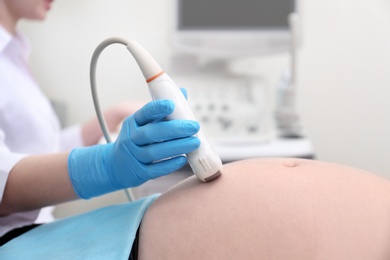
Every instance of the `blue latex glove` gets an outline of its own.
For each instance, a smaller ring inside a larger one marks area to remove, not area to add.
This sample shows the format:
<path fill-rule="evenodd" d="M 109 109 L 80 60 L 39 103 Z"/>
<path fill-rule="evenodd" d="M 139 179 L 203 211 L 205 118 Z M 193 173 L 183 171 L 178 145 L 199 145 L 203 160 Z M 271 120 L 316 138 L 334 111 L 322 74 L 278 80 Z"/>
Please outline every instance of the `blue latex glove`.
<path fill-rule="evenodd" d="M 162 120 L 174 111 L 174 103 L 169 100 L 156 100 L 150 102 L 125 120 L 117 140 L 109 144 L 73 149 L 69 156 L 68 163 L 69 176 L 75 191 L 78 196 L 85 199 L 100 195 L 117 190 L 137 186 L 151 179 L 166 175 L 183 167 L 187 162 L 185 154 L 197 149 L 200 145 L 199 139 L 193 136 L 199 131 L 199 125 L 196 121 L 182 120 L 174 120 L 166 121 Z"/>

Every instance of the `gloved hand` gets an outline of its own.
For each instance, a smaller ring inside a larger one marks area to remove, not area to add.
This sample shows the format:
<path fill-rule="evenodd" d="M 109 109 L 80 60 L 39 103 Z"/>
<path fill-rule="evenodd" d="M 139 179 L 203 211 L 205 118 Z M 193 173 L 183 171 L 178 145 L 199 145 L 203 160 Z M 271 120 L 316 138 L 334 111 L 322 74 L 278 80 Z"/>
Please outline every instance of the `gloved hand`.
<path fill-rule="evenodd" d="M 148 103 L 134 114 L 130 116 L 124 121 L 122 128 L 116 141 L 112 143 L 82 148 L 77 148 L 71 151 L 68 161 L 68 169 L 71 182 L 77 195 L 82 198 L 86 199 L 120 189 L 137 186 L 149 180 L 168 174 L 181 168 L 186 162 L 185 154 L 197 149 L 200 145 L 199 139 L 193 136 L 199 131 L 199 125 L 196 121 L 182 120 L 163 121 L 163 119 L 174 111 L 174 103 L 169 100 L 156 100 Z"/>

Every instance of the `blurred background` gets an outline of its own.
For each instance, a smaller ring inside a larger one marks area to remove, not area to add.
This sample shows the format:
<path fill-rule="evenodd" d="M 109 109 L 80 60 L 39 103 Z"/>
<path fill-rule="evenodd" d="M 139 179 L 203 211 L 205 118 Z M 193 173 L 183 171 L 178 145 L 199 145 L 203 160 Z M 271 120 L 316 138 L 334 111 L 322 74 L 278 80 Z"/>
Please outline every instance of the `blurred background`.
<path fill-rule="evenodd" d="M 45 22 L 23 22 L 20 29 L 30 38 L 33 49 L 31 63 L 36 78 L 43 90 L 57 105 L 64 126 L 84 121 L 95 116 L 89 82 L 89 63 L 95 47 L 103 40 L 114 35 L 138 41 L 150 53 L 181 87 L 187 88 L 190 102 L 204 101 L 202 94 L 207 93 L 212 104 L 223 99 L 227 88 L 241 101 L 234 87 L 243 84 L 252 103 L 254 96 L 267 103 L 267 116 L 261 118 L 269 124 L 262 133 L 268 137 L 258 143 L 246 140 L 249 144 L 259 146 L 264 145 L 278 135 L 275 130 L 274 114 L 278 96 L 278 87 L 285 72 L 291 64 L 291 52 L 287 49 L 266 54 L 258 53 L 228 58 L 228 63 L 223 59 L 201 54 L 184 54 L 173 42 L 175 35 L 173 28 L 176 7 L 173 0 L 148 1 L 116 0 L 107 1 L 99 0 L 68 1 L 55 1 L 53 8 Z M 307 0 L 299 3 L 299 46 L 296 52 L 295 111 L 300 118 L 301 132 L 315 158 L 320 160 L 344 164 L 370 171 L 390 179 L 390 125 L 390 2 L 386 0 L 339 1 Z M 97 79 L 101 106 L 105 108 L 118 102 L 129 100 L 139 100 L 147 102 L 151 99 L 141 73 L 134 60 L 122 45 L 113 45 L 106 49 L 101 56 L 98 64 Z M 96 199 L 67 203 L 56 208 L 56 215 L 60 217 L 88 210 L 98 206 L 127 200 L 123 193 L 119 192 Z M 234 103 L 234 99 L 229 99 L 229 115 L 242 124 L 248 123 L 239 120 L 245 102 Z M 211 139 L 219 135 L 209 130 Z M 202 112 L 194 110 L 204 120 Z M 223 121 L 225 128 L 229 124 Z"/>

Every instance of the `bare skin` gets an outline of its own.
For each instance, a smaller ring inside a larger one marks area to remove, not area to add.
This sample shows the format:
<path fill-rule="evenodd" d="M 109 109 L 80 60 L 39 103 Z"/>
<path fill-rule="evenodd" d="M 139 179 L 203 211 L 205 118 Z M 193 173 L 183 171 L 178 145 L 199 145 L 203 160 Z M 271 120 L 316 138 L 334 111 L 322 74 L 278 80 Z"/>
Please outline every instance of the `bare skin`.
<path fill-rule="evenodd" d="M 0 207 L 0 216 L 4 216 L 13 213 L 26 211 L 40 208 L 51 205 L 55 205 L 64 202 L 74 200 L 78 198 L 69 179 L 67 161 L 68 153 L 33 156 L 26 157 L 17 163 L 9 174 Z"/>
<path fill-rule="evenodd" d="M 187 179 L 159 197 L 147 212 L 141 225 L 139 255 L 139 260 L 158 259 L 296 259 L 390 259 L 390 181 L 364 171 L 344 166 L 317 161 L 294 159 L 254 159 L 224 165 L 223 176 L 210 183 L 200 183 L 195 177 Z"/>

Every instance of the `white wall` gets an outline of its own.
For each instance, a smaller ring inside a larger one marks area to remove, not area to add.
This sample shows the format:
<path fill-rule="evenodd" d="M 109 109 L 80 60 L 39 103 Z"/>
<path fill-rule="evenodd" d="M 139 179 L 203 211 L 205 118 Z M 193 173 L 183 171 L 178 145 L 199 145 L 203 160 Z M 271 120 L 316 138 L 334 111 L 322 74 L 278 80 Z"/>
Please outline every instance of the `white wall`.
<path fill-rule="evenodd" d="M 303 15 L 304 44 L 299 56 L 299 96 L 298 103 L 304 124 L 310 136 L 319 159 L 346 164 L 372 171 L 390 178 L 390 130 L 390 101 L 390 6 L 390 2 L 386 0 L 333 0 L 306 0 L 303 6 L 304 10 Z M 117 0 L 108 1 L 98 0 L 68 1 L 55 1 L 53 9 L 45 23 L 23 23 L 21 29 L 30 36 L 33 46 L 32 65 L 38 80 L 49 97 L 67 102 L 69 110 L 68 123 L 75 123 L 93 116 L 94 112 L 89 87 L 89 62 L 94 49 L 100 41 L 110 36 L 121 36 L 128 39 L 136 39 L 166 68 L 168 57 L 169 0 L 151 1 Z M 129 54 L 119 46 L 112 46 L 103 53 L 99 65 L 98 79 L 100 98 L 104 107 L 118 101 L 137 99 L 149 100 L 149 96 L 140 72 Z M 264 64 L 276 62 L 274 58 L 263 59 Z M 283 70 L 284 63 L 278 57 L 277 61 Z"/>
<path fill-rule="evenodd" d="M 390 137 L 386 134 L 390 133 L 390 30 L 390 2 L 385 0 L 365 0 L 359 1 L 347 0 L 341 1 L 307 0 L 305 7 L 305 45 L 301 57 L 301 66 L 299 71 L 301 84 L 300 103 L 302 114 L 316 151 L 320 159 L 346 164 L 369 170 L 390 178 Z"/>

